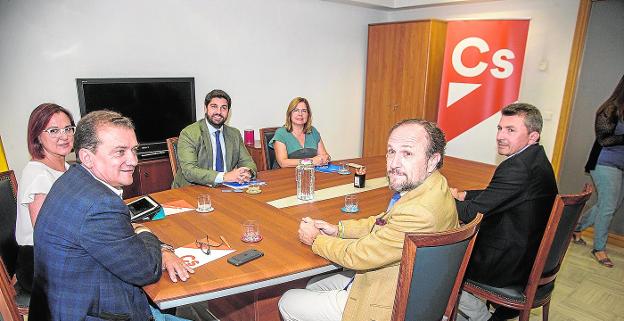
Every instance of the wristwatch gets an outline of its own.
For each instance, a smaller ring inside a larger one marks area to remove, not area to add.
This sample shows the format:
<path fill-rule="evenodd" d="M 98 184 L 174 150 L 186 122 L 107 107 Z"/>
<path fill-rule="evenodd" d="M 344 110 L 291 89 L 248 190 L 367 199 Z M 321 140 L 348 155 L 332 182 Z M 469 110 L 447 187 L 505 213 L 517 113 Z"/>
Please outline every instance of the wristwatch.
<path fill-rule="evenodd" d="M 165 243 L 161 243 L 160 248 L 161 246 L 161 251 L 167 251 L 173 253 L 174 253 L 175 250 L 173 246 L 169 244 Z"/>

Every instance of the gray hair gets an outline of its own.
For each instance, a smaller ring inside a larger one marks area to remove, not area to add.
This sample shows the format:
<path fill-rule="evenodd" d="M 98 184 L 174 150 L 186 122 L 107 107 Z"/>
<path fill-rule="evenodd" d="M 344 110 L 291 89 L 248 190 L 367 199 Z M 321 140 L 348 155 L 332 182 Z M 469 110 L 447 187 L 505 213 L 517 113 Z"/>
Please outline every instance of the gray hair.
<path fill-rule="evenodd" d="M 419 125 L 426 131 L 427 135 L 428 144 L 426 154 L 427 158 L 429 158 L 436 153 L 441 155 L 440 160 L 436 166 L 437 170 L 442 167 L 446 143 L 445 137 L 442 131 L 437 125 L 436 123 L 425 120 L 419 119 L 405 119 L 395 124 L 390 130 L 390 134 L 397 128 L 401 126 L 406 125 L 412 124 Z"/>
<path fill-rule="evenodd" d="M 530 104 L 524 103 L 514 103 L 504 107 L 501 112 L 505 116 L 514 116 L 516 115 L 524 117 L 524 123 L 527 128 L 529 133 L 534 132 L 541 133 L 543 122 L 541 114 L 539 110 L 534 106 Z"/>
<path fill-rule="evenodd" d="M 100 141 L 97 135 L 97 130 L 103 126 L 110 125 L 119 127 L 123 127 L 134 130 L 135 128 L 131 119 L 113 111 L 107 110 L 97 110 L 89 113 L 81 118 L 77 125 L 74 137 L 74 146 L 77 160 L 79 157 L 78 153 L 83 148 L 95 153 L 98 145 Z"/>

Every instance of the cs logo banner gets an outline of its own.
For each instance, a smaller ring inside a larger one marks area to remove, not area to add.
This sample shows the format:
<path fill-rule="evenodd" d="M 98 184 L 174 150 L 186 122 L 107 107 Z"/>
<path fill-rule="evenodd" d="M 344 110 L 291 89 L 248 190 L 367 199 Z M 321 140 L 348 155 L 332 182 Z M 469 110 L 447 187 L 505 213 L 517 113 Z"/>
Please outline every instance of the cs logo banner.
<path fill-rule="evenodd" d="M 449 141 L 498 112 L 506 105 L 518 99 L 519 90 L 529 24 L 529 20 L 486 20 L 482 21 L 448 21 L 447 32 L 438 114 L 438 123 Z"/>

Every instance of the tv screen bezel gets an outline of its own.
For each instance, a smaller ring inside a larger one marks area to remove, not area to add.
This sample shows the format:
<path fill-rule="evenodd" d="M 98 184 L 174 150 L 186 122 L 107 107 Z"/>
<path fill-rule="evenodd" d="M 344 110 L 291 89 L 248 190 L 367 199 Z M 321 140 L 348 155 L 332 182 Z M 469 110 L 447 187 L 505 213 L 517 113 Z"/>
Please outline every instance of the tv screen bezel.
<path fill-rule="evenodd" d="M 136 84 L 143 83 L 163 83 L 167 82 L 172 83 L 172 82 L 181 83 L 189 83 L 191 92 L 191 101 L 192 105 L 191 112 L 191 118 L 189 124 L 196 121 L 196 109 L 195 84 L 194 77 L 162 77 L 152 78 L 133 77 L 129 78 L 76 78 L 76 83 L 78 94 L 79 105 L 81 117 L 87 114 L 84 92 L 84 85 L 91 84 L 107 84 L 132 83 Z M 160 144 L 165 142 L 166 138 L 161 142 L 143 142 L 139 141 L 140 145 Z M 166 151 L 166 145 L 164 147 Z"/>

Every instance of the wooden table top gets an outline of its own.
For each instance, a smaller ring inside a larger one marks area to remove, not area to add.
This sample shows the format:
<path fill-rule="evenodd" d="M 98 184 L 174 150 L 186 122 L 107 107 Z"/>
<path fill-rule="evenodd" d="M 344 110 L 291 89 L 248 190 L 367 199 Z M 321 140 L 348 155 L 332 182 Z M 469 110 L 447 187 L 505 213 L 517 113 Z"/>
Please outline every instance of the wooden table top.
<path fill-rule="evenodd" d="M 314 254 L 309 247 L 299 242 L 297 232 L 301 218 L 307 216 L 336 223 L 340 220 L 365 217 L 378 214 L 385 209 L 392 193 L 388 188 L 375 189 L 358 194 L 360 212 L 353 214 L 341 213 L 340 208 L 345 204 L 342 195 L 330 199 L 278 209 L 265 203 L 296 194 L 295 172 L 294 167 L 276 170 L 260 172 L 257 177 L 266 182 L 260 194 L 252 195 L 244 193 L 222 193 L 220 188 L 212 188 L 201 186 L 192 186 L 151 194 L 153 198 L 162 203 L 183 199 L 190 204 L 196 204 L 197 195 L 204 193 L 211 194 L 214 211 L 210 213 L 187 212 L 168 216 L 162 220 L 150 222 L 146 224 L 161 240 L 178 248 L 208 235 L 213 239 L 223 236 L 237 252 L 199 267 L 188 281 L 173 283 L 165 273 L 159 282 L 145 287 L 145 291 L 160 308 L 167 308 L 212 299 L 310 276 L 338 268 L 330 262 Z M 445 156 L 442 172 L 447 178 L 450 186 L 462 189 L 475 189 L 485 187 L 493 175 L 494 166 Z M 367 166 L 367 179 L 385 176 L 385 156 L 346 160 Z M 353 183 L 353 175 L 324 174 L 316 172 L 316 190 L 335 186 Z M 242 223 L 248 219 L 258 220 L 263 241 L 253 244 L 241 242 Z M 227 258 L 254 247 L 265 253 L 264 257 L 238 267 L 227 263 Z"/>

